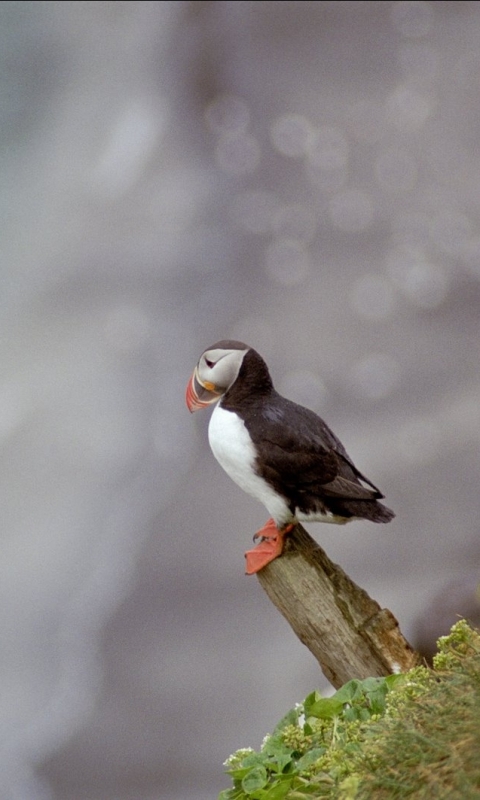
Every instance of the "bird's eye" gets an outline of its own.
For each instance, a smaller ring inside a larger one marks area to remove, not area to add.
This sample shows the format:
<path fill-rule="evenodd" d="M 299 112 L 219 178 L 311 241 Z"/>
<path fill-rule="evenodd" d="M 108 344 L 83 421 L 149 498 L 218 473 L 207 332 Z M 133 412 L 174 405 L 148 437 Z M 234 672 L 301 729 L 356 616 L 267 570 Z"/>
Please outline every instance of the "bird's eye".
<path fill-rule="evenodd" d="M 206 364 L 209 368 L 213 368 L 215 366 L 215 362 L 208 360 L 210 359 L 205 358 L 205 362 Z"/>

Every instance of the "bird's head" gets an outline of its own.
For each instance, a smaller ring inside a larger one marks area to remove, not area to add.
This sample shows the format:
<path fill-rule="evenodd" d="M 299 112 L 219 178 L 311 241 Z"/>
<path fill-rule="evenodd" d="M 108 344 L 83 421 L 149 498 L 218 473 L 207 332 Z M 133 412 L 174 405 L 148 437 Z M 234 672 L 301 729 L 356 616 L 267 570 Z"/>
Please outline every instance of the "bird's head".
<path fill-rule="evenodd" d="M 237 341 L 224 340 L 216 343 L 203 352 L 188 383 L 186 393 L 186 404 L 191 413 L 218 401 L 228 390 L 233 384 L 237 378 L 245 355 L 250 349 L 248 345 Z"/>

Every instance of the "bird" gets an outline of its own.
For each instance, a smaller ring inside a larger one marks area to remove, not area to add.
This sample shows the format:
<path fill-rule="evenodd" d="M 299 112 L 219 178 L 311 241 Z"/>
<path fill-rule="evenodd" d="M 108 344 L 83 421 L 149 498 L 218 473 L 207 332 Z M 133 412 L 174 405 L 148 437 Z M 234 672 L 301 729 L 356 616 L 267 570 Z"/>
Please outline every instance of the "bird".
<path fill-rule="evenodd" d="M 208 433 L 209 444 L 214 456 L 233 481 L 265 506 L 271 517 L 253 538 L 259 543 L 246 553 L 246 575 L 255 574 L 282 554 L 286 537 L 299 521 L 341 524 L 357 519 L 365 519 L 377 523 L 389 523 L 396 514 L 379 501 L 384 497 L 378 488 L 357 469 L 339 439 L 316 413 L 280 395 L 275 389 L 266 363 L 257 351 L 245 343 L 234 340 L 220 340 L 206 349 L 197 363 L 186 388 L 186 405 L 191 413 L 216 403 L 209 422 Z"/>

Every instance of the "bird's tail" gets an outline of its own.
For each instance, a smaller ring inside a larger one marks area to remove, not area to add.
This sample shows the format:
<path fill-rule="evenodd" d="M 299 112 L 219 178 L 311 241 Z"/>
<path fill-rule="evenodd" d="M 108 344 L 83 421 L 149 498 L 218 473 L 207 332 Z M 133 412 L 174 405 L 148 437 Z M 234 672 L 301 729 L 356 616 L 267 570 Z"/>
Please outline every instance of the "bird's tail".
<path fill-rule="evenodd" d="M 357 506 L 355 516 L 359 516 L 363 519 L 368 519 L 372 522 L 391 522 L 395 515 L 391 509 L 376 500 L 374 503 L 370 503 L 363 501 L 352 503 L 352 506 Z"/>
<path fill-rule="evenodd" d="M 345 500 L 341 502 L 341 509 L 335 510 L 335 512 L 343 516 L 364 519 L 377 523 L 388 523 L 395 517 L 395 513 L 377 500 L 372 501 L 364 500 Z"/>

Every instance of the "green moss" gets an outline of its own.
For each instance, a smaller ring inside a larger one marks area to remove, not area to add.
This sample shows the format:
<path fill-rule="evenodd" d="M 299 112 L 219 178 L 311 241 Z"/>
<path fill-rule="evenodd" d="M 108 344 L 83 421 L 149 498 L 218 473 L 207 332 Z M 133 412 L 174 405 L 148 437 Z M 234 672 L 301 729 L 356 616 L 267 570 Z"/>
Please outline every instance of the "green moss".
<path fill-rule="evenodd" d="M 270 736 L 266 737 L 259 753 L 251 750 L 238 751 L 225 763 L 234 787 L 221 793 L 219 800 L 305 800 L 309 798 L 331 798 L 335 800 L 445 799 L 480 800 L 480 636 L 463 620 L 453 627 L 449 636 L 440 638 L 433 670 L 418 667 L 402 675 L 348 682 L 330 698 L 323 698 L 316 692 L 309 695 L 302 704 L 288 713 Z"/>

